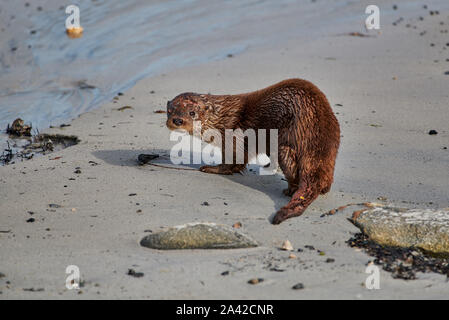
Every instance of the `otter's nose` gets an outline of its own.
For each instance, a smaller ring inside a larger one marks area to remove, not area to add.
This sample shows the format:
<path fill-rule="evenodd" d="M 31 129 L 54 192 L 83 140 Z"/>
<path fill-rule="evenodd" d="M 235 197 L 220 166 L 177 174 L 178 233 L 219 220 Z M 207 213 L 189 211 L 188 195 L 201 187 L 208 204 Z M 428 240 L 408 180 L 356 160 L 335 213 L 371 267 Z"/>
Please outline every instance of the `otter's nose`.
<path fill-rule="evenodd" d="M 183 121 L 184 120 L 177 118 L 175 118 L 172 120 L 175 125 L 178 126 L 182 125 Z"/>

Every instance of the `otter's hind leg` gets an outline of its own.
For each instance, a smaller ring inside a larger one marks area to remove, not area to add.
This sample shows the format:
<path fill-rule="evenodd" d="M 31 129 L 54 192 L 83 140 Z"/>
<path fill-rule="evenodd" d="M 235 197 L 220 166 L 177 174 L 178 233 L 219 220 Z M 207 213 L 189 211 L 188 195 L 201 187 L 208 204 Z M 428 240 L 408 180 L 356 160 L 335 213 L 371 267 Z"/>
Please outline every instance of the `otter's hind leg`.
<path fill-rule="evenodd" d="M 287 196 L 292 196 L 298 188 L 299 183 L 298 164 L 298 158 L 296 150 L 288 146 L 282 145 L 279 148 L 279 154 L 278 158 L 279 164 L 288 183 L 288 188 L 283 190 L 283 193 Z"/>
<path fill-rule="evenodd" d="M 319 185 L 318 181 L 315 177 L 305 176 L 301 176 L 299 186 L 297 190 L 292 197 L 291 201 L 277 212 L 272 222 L 274 224 L 278 224 L 289 218 L 293 217 L 300 216 L 313 201 L 317 198 L 321 191 Z"/>

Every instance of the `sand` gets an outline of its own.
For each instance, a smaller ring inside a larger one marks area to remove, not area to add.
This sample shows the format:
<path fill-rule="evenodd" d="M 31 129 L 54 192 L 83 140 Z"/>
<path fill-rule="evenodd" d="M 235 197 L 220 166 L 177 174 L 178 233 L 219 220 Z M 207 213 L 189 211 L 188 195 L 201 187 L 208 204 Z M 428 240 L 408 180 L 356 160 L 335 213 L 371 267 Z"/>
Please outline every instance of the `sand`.
<path fill-rule="evenodd" d="M 344 299 L 446 299 L 449 291 L 445 276 L 420 273 L 416 281 L 394 280 L 389 273 L 380 270 L 380 290 L 368 290 L 365 286 L 367 264 L 372 258 L 344 243 L 359 230 L 347 221 L 349 214 L 321 215 L 331 209 L 351 202 L 374 201 L 381 196 L 387 198 L 387 203 L 404 207 L 432 208 L 449 206 L 448 139 L 448 91 L 449 49 L 446 45 L 448 35 L 439 31 L 449 28 L 449 8 L 439 6 L 439 15 L 431 16 L 425 9 L 400 12 L 408 1 L 397 1 L 399 9 L 382 20 L 381 33 L 368 37 L 348 36 L 329 30 L 328 35 L 303 42 L 293 38 L 275 46 L 260 46 L 226 59 L 182 68 L 141 80 L 115 103 L 111 102 L 80 116 L 63 129 L 50 129 L 45 132 L 78 135 L 82 142 L 78 145 L 28 161 L 0 168 L 0 232 L 0 247 L 0 272 L 6 276 L 0 280 L 0 298 L 123 299 Z M 293 76 L 310 80 L 325 92 L 340 122 L 342 139 L 332 191 L 315 201 L 302 216 L 273 227 L 268 221 L 274 212 L 289 201 L 280 191 L 287 186 L 281 175 L 271 176 L 244 175 L 222 176 L 136 165 L 138 153 L 163 152 L 170 149 L 169 132 L 165 127 L 165 115 L 153 111 L 165 108 L 166 102 L 180 92 L 238 93 L 256 90 Z M 259 248 L 230 250 L 212 250 L 156 251 L 139 246 L 139 242 L 148 232 L 190 222 L 212 222 L 231 226 L 236 222 L 242 222 L 241 231 L 261 243 Z M 65 289 L 67 265 L 78 265 L 85 285 L 79 290 Z M 287 238 L 294 247 L 297 258 L 289 258 L 290 252 L 278 250 Z M 130 268 L 145 274 L 137 279 L 127 274 Z M 263 278 L 264 282 L 254 285 L 246 283 L 253 278 Z M 305 289 L 291 290 L 296 283 L 303 283 Z M 401 15 L 405 20 L 396 26 L 392 25 Z M 123 111 L 116 109 L 127 105 L 134 107 Z M 430 129 L 438 130 L 438 135 L 428 135 Z M 61 208 L 49 208 L 51 203 L 58 204 Z M 73 173 L 79 166 L 82 174 Z M 24 291 L 33 287 L 36 292 Z M 32 216 L 35 222 L 26 222 Z M 329 257 L 336 261 L 327 263 Z"/>

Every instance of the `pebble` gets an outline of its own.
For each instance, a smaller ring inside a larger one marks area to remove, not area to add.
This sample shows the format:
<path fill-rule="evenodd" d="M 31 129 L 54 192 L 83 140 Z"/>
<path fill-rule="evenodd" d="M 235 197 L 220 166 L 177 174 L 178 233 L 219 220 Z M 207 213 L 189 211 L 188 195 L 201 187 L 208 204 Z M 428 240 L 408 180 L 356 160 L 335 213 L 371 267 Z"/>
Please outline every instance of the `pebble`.
<path fill-rule="evenodd" d="M 140 272 L 137 272 L 133 269 L 128 269 L 127 275 L 129 275 L 133 277 L 139 278 L 144 276 L 144 273 Z"/>
<path fill-rule="evenodd" d="M 294 249 L 292 245 L 289 240 L 285 240 L 282 245 L 281 249 L 287 251 L 293 251 Z"/>
<path fill-rule="evenodd" d="M 299 283 L 295 284 L 292 288 L 292 289 L 297 290 L 299 290 L 304 289 L 304 285 L 302 283 Z"/>
<path fill-rule="evenodd" d="M 264 281 L 264 279 L 262 278 L 252 278 L 254 279 L 250 279 L 248 282 L 248 283 L 253 285 L 258 284 Z"/>

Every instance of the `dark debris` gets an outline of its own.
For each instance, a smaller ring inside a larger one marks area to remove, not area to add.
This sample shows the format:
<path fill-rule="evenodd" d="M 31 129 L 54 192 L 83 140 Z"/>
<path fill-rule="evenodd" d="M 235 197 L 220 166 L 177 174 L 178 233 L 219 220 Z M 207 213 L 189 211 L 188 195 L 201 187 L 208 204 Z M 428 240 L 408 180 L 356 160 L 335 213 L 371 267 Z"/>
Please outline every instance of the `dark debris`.
<path fill-rule="evenodd" d="M 415 248 L 384 247 L 372 241 L 365 235 L 361 233 L 358 233 L 345 242 L 351 247 L 363 249 L 368 255 L 375 257 L 373 262 L 377 265 L 382 266 L 383 270 L 392 273 L 392 277 L 396 279 L 412 280 L 416 279 L 416 273 L 421 272 L 425 273 L 432 272 L 444 275 L 446 275 L 449 281 L 449 258 L 432 257 Z"/>

